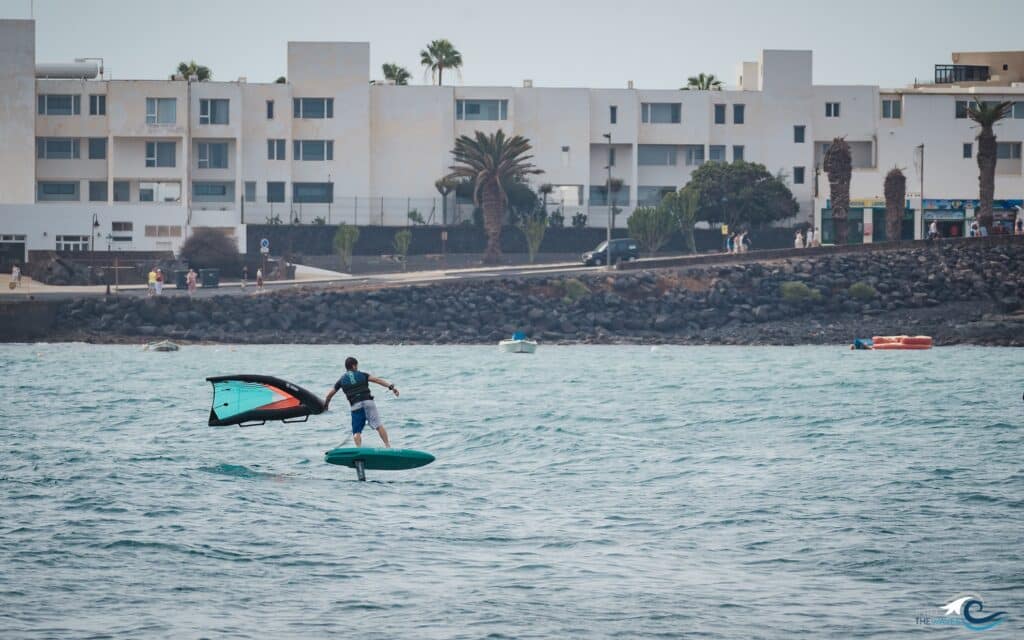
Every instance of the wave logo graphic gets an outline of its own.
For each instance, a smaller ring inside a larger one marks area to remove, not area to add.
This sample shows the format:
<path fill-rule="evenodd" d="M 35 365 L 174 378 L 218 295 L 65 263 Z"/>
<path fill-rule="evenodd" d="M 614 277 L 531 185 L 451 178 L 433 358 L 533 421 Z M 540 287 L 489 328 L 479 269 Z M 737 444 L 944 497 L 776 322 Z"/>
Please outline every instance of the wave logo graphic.
<path fill-rule="evenodd" d="M 984 614 L 984 604 L 980 596 L 972 594 L 958 597 L 942 607 L 944 616 L 955 619 L 960 619 L 965 628 L 975 631 L 985 631 L 996 627 L 1005 621 L 1006 611 L 1000 611 Z"/>

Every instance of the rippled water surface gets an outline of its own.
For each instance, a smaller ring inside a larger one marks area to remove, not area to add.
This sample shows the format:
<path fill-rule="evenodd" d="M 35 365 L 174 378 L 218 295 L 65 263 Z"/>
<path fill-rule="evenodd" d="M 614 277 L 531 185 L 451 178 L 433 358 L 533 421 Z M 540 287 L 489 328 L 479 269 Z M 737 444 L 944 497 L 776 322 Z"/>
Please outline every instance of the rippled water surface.
<path fill-rule="evenodd" d="M 1024 351 L 948 347 L 925 352 L 852 352 L 839 348 L 543 347 L 533 356 L 505 355 L 484 347 L 400 347 L 188 346 L 178 353 L 148 353 L 134 347 L 71 345 L 0 346 L 0 370 L 6 391 L 0 411 L 0 637 L 218 637 L 477 638 L 532 637 L 877 637 L 951 635 L 914 623 L 960 593 L 980 593 L 988 610 L 1006 610 L 1008 622 L 983 637 L 1024 636 L 1024 410 Z M 403 397 L 377 401 L 397 446 L 432 451 L 435 464 L 406 472 L 368 472 L 369 482 L 358 483 L 352 470 L 323 463 L 323 452 L 347 438 L 347 416 L 342 405 L 303 424 L 216 428 L 205 426 L 211 400 L 207 374 L 272 373 L 322 393 L 334 382 L 345 356 L 355 353 L 366 370 L 397 382 Z"/>

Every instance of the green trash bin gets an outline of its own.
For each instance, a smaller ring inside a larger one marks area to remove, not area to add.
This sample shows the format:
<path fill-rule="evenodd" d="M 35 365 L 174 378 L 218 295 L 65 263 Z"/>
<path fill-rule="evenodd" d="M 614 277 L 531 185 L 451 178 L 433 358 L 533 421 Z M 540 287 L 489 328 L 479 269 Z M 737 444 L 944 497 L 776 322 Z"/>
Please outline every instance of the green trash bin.
<path fill-rule="evenodd" d="M 187 289 L 187 279 L 188 271 L 180 270 L 176 270 L 174 273 L 174 279 L 177 289 Z"/>
<path fill-rule="evenodd" d="M 219 269 L 209 268 L 211 269 L 200 269 L 199 274 L 199 278 L 202 285 L 205 288 L 209 287 L 214 288 L 219 287 Z"/>

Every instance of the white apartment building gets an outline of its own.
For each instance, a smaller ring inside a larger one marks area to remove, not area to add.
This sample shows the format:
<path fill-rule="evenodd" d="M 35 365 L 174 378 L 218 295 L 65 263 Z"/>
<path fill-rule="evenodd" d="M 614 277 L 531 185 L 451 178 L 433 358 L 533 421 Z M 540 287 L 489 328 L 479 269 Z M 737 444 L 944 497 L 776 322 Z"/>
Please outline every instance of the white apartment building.
<path fill-rule="evenodd" d="M 963 115 L 968 100 L 1016 100 L 1013 117 L 996 127 L 1000 145 L 996 192 L 1001 220 L 1014 215 L 1024 193 L 1021 152 L 1024 135 L 1024 87 L 1021 54 L 1007 54 L 1007 63 L 980 81 L 962 74 L 983 65 L 951 65 L 939 84 L 891 90 L 870 86 L 814 86 L 811 51 L 765 50 L 758 61 L 740 63 L 735 86 L 722 91 L 558 88 L 523 87 L 401 86 L 370 84 L 369 43 L 289 42 L 287 83 L 102 79 L 94 62 L 48 65 L 36 62 L 33 20 L 0 20 L 0 255 L 22 261 L 29 250 L 175 250 L 196 227 L 216 227 L 235 237 L 244 251 L 246 224 L 276 219 L 405 225 L 411 208 L 435 223 L 465 218 L 465 206 L 442 207 L 434 183 L 451 165 L 450 151 L 458 135 L 501 130 L 529 138 L 537 166 L 546 172 L 534 181 L 555 184 L 554 205 L 562 207 L 567 223 L 577 213 L 586 213 L 591 226 L 605 226 L 609 215 L 605 187 L 608 170 L 625 184 L 616 201 L 625 211 L 616 221 L 621 227 L 634 206 L 657 203 L 665 191 L 681 187 L 703 161 L 755 161 L 785 175 L 801 209 L 795 221 L 809 221 L 831 233 L 827 178 L 819 169 L 825 145 L 836 136 L 845 136 L 854 151 L 852 240 L 878 241 L 884 175 L 894 165 L 905 169 L 913 224 L 906 226 L 919 238 L 927 220 L 940 219 L 948 232 L 972 216 L 977 196 L 976 131 Z"/>

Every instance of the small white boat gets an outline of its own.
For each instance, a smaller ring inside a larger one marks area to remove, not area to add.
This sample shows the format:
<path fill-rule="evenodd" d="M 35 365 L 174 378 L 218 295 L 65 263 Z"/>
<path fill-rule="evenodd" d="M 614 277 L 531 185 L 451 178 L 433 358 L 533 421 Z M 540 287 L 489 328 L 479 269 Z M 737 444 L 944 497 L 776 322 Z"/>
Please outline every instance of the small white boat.
<path fill-rule="evenodd" d="M 168 340 L 159 341 L 150 343 L 144 349 L 148 351 L 169 352 L 178 351 L 180 347 L 175 343 Z"/>
<path fill-rule="evenodd" d="M 535 353 L 538 343 L 534 340 L 530 340 L 523 334 L 517 332 L 511 339 L 507 339 L 499 341 L 499 349 L 504 352 L 509 353 Z"/>

